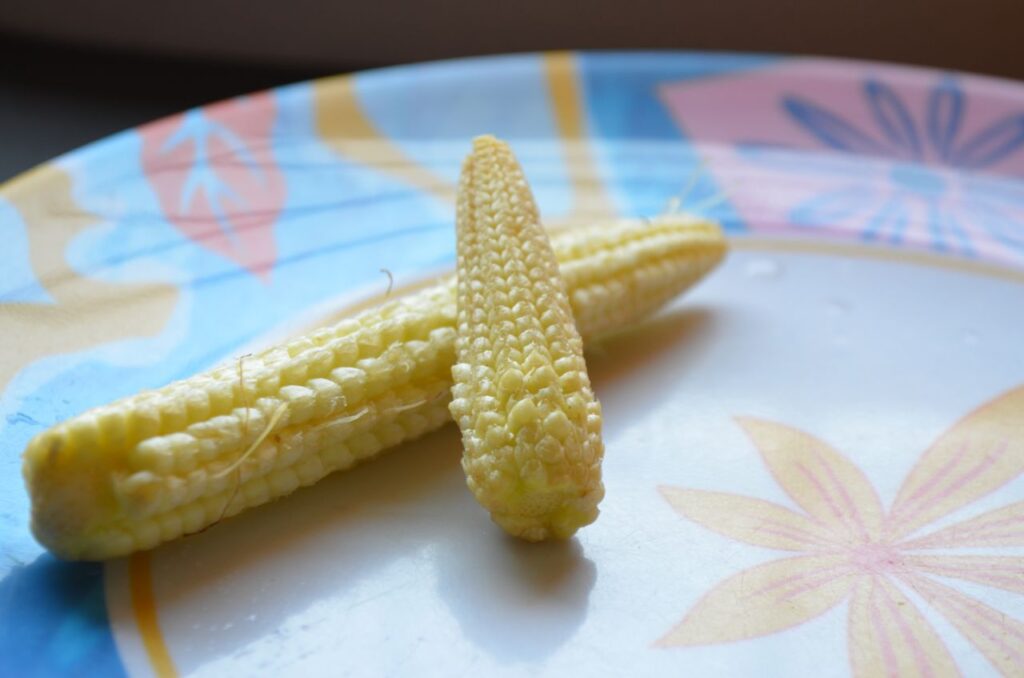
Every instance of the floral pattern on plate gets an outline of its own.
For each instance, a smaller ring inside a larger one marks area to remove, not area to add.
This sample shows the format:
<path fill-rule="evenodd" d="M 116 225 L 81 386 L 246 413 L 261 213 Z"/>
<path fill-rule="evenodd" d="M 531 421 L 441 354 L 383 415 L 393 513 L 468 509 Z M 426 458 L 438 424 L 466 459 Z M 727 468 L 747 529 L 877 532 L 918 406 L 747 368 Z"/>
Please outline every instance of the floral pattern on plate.
<path fill-rule="evenodd" d="M 816 617 L 849 599 L 848 648 L 854 675 L 957 675 L 956 664 L 943 641 L 904 591 L 914 591 L 969 639 L 1003 675 L 1013 675 L 1024 663 L 1024 623 L 948 586 L 932 577 L 966 580 L 1014 593 L 1024 593 L 1024 556 L 950 554 L 946 550 L 1024 546 L 1024 502 L 1017 502 L 929 532 L 929 526 L 1012 481 L 1024 471 L 1024 386 L 993 400 L 954 425 L 921 456 L 887 512 L 866 475 L 844 455 L 808 433 L 774 422 L 746 418 L 738 420 L 780 486 L 801 512 L 759 499 L 718 492 L 662 487 L 664 497 L 681 515 L 719 533 L 748 544 L 802 554 L 774 560 L 731 576 L 706 595 L 659 644 L 669 647 L 729 642 L 779 632 Z"/>
<path fill-rule="evenodd" d="M 953 76 L 908 69 L 818 61 L 798 60 L 713 80 L 663 84 L 659 94 L 681 129 L 698 140 L 715 176 L 752 230 L 780 233 L 811 230 L 833 237 L 891 244 L 1024 265 L 1024 192 L 1015 178 L 1024 177 L 1024 96 L 1010 84 L 971 76 Z"/>

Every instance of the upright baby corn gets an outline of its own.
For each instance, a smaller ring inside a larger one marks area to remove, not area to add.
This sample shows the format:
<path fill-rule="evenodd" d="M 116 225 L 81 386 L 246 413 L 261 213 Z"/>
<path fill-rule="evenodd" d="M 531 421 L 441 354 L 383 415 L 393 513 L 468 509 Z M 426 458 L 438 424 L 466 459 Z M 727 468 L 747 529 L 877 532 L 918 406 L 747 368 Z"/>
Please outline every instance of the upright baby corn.
<path fill-rule="evenodd" d="M 286 494 L 450 421 L 447 408 L 454 355 L 456 306 L 454 282 L 450 280 L 407 297 L 394 300 L 283 345 L 170 385 L 85 412 L 34 437 L 24 453 L 23 471 L 32 502 L 32 528 L 38 540 L 63 559 L 102 559 L 150 548 Z M 724 254 L 724 242 L 718 227 L 679 216 L 653 222 L 625 221 L 568 232 L 555 241 L 582 335 L 591 337 L 623 326 L 664 303 L 702 277 Z"/>
<path fill-rule="evenodd" d="M 566 538 L 597 517 L 597 506 L 604 493 L 600 471 L 603 454 L 600 406 L 592 392 L 583 356 L 583 347 L 559 270 L 531 192 L 519 164 L 506 144 L 490 136 L 474 139 L 473 150 L 463 166 L 457 201 L 458 321 L 451 412 L 462 433 L 464 448 L 463 465 L 470 489 L 491 514 L 491 518 L 511 534 L 534 541 L 551 537 Z"/>

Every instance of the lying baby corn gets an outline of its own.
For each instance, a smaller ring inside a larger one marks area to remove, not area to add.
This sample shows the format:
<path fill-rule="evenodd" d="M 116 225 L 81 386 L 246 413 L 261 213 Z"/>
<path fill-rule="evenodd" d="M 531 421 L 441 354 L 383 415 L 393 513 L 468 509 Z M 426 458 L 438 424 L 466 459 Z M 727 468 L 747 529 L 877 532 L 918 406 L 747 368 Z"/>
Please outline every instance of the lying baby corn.
<path fill-rule="evenodd" d="M 417 293 L 389 302 L 293 341 L 185 380 L 85 412 L 34 437 L 24 453 L 23 472 L 32 502 L 32 529 L 37 539 L 54 553 L 66 559 L 106 559 L 153 547 L 284 495 L 449 422 L 448 404 L 454 358 L 456 303 L 453 279 Z M 650 222 L 628 221 L 571 231 L 555 239 L 555 248 L 581 335 L 591 337 L 621 327 L 647 314 L 698 280 L 722 258 L 726 246 L 718 226 L 675 215 Z"/>
<path fill-rule="evenodd" d="M 597 505 L 604 493 L 600 471 L 603 449 L 601 438 L 601 409 L 590 386 L 583 355 L 583 348 L 553 250 L 540 222 L 538 209 L 520 166 L 508 146 L 493 137 L 479 137 L 463 167 L 457 202 L 457 284 L 458 312 L 456 354 L 450 410 L 462 433 L 464 448 L 463 464 L 469 487 L 494 520 L 510 534 L 534 541 L 551 537 L 566 538 L 597 517 Z"/>

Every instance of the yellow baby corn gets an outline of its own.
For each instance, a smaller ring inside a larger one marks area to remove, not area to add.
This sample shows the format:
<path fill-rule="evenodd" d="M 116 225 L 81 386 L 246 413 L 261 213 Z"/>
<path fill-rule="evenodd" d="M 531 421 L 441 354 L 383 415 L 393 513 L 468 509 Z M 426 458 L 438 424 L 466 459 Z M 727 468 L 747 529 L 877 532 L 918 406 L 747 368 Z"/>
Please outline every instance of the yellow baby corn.
<path fill-rule="evenodd" d="M 453 279 L 380 305 L 288 343 L 185 380 L 85 412 L 34 437 L 24 453 L 23 472 L 32 502 L 32 529 L 38 540 L 56 554 L 67 559 L 105 559 L 152 547 L 283 495 L 451 421 L 447 408 L 454 356 L 456 303 Z M 554 241 L 582 335 L 592 337 L 632 322 L 690 286 L 718 263 L 726 248 L 719 227 L 674 215 L 648 223 L 636 219 L 565 232 Z"/>
<path fill-rule="evenodd" d="M 457 281 L 458 312 L 456 350 L 450 411 L 461 430 L 464 446 L 463 466 L 469 487 L 494 520 L 510 534 L 534 541 L 551 537 L 566 538 L 595 519 L 604 490 L 601 480 L 601 410 L 590 385 L 583 356 L 583 347 L 556 260 L 522 169 L 507 145 L 491 136 L 475 138 L 472 151 L 463 166 L 457 201 Z"/>

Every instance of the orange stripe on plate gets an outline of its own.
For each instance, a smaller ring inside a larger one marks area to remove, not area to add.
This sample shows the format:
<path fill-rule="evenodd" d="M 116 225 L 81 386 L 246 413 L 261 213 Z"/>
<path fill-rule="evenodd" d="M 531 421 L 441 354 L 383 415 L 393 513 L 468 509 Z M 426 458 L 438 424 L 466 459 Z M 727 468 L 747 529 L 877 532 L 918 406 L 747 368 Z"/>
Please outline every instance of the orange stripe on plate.
<path fill-rule="evenodd" d="M 545 65 L 552 104 L 559 133 L 564 139 L 577 140 L 583 136 L 583 113 L 580 106 L 580 97 L 575 65 L 575 56 L 569 52 L 552 52 L 544 55 Z"/>
<path fill-rule="evenodd" d="M 550 52 L 543 55 L 544 66 L 555 124 L 561 138 L 572 195 L 572 213 L 566 221 L 591 221 L 595 218 L 609 218 L 615 214 L 603 182 L 597 170 L 586 135 L 585 113 L 582 94 L 578 78 L 576 56 L 570 52 Z"/>
<path fill-rule="evenodd" d="M 343 158 L 353 161 L 422 190 L 444 202 L 454 202 L 455 187 L 447 180 L 408 156 L 399 146 L 378 129 L 359 100 L 355 76 L 345 75 L 313 81 L 313 96 L 317 133 L 322 140 Z"/>
<path fill-rule="evenodd" d="M 178 674 L 163 637 L 159 624 L 152 580 L 149 554 L 144 552 L 131 555 L 129 562 L 129 577 L 132 605 L 137 627 L 141 636 L 146 653 L 156 675 L 160 678 L 176 678 Z"/>

